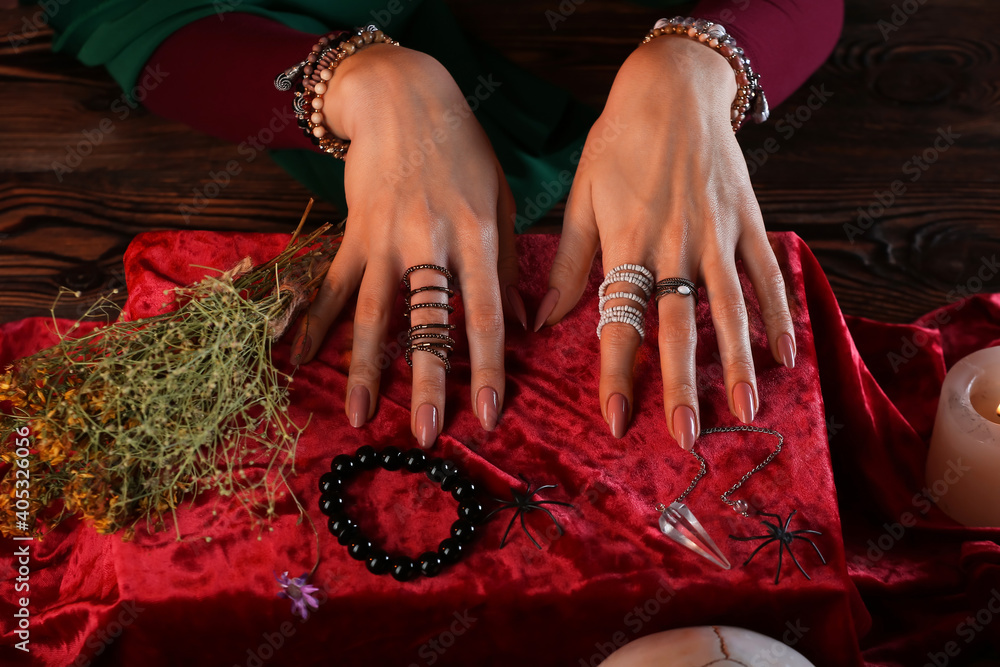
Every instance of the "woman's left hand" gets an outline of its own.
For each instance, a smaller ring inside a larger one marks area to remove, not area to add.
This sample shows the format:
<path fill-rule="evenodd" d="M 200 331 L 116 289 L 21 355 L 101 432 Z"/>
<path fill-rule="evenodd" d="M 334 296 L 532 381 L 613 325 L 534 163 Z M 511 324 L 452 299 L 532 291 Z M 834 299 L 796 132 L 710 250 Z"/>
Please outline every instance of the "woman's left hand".
<path fill-rule="evenodd" d="M 759 405 L 749 337 L 747 311 L 736 267 L 736 256 L 741 257 L 760 304 L 771 351 L 776 360 L 792 368 L 796 345 L 782 275 L 769 242 L 744 160 L 730 124 L 730 109 L 737 90 L 733 70 L 720 53 L 696 41 L 665 35 L 639 47 L 620 68 L 604 110 L 588 136 L 567 205 L 559 249 L 550 276 L 550 289 L 539 310 L 536 326 L 556 323 L 574 307 L 584 290 L 598 245 L 602 248 L 605 273 L 622 264 L 643 264 L 659 280 L 680 276 L 705 286 L 717 335 L 730 411 L 744 423 L 752 421 Z M 695 366 L 696 325 L 693 297 L 670 293 L 658 301 L 660 354 L 666 419 L 672 435 L 684 449 L 691 449 L 700 431 Z M 602 330 L 599 404 L 614 436 L 622 437 L 631 418 L 633 370 L 640 337 L 631 325 L 611 322 Z"/>

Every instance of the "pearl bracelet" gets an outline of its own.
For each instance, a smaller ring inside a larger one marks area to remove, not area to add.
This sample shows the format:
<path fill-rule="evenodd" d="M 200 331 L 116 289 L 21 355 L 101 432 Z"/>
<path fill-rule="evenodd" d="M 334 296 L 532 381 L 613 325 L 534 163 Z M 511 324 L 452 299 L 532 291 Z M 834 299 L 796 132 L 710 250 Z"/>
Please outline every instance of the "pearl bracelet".
<path fill-rule="evenodd" d="M 325 126 L 323 113 L 324 95 L 336 69 L 343 60 L 374 43 L 383 43 L 398 46 L 397 42 L 386 35 L 374 25 L 358 28 L 353 32 L 341 31 L 321 37 L 306 59 L 279 74 L 273 83 L 278 90 L 286 91 L 293 89 L 293 82 L 301 76 L 301 80 L 295 84 L 293 107 L 298 123 L 307 138 L 322 151 L 343 161 L 351 141 L 338 138 Z"/>
<path fill-rule="evenodd" d="M 731 109 L 731 124 L 734 132 L 740 128 L 751 109 L 754 122 L 759 123 L 766 121 L 769 115 L 769 109 L 766 97 L 759 81 L 759 75 L 753 71 L 749 59 L 721 24 L 702 19 L 678 16 L 673 18 L 658 20 L 651 31 L 641 40 L 644 44 L 661 35 L 674 34 L 692 38 L 716 50 L 728 61 L 735 73 L 738 90 Z"/>

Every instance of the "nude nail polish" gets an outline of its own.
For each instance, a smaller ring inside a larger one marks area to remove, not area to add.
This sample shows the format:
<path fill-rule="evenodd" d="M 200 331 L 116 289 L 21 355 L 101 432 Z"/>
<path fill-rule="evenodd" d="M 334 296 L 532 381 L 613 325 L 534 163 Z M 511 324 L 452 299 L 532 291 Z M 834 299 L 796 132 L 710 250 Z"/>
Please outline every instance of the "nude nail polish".
<path fill-rule="evenodd" d="M 349 420 L 353 427 L 358 428 L 364 424 L 367 418 L 370 408 L 370 393 L 366 387 L 360 385 L 353 388 L 350 395 L 348 404 Z"/>
<path fill-rule="evenodd" d="M 477 393 L 477 411 L 483 428 L 488 431 L 492 431 L 496 426 L 498 418 L 498 399 L 497 392 L 489 387 L 482 387 Z"/>
<path fill-rule="evenodd" d="M 536 319 L 534 327 L 535 332 L 539 331 L 553 311 L 558 301 L 560 293 L 556 288 L 551 287 L 546 294 L 540 304 L 536 315 Z"/>
<path fill-rule="evenodd" d="M 617 393 L 608 398 L 607 412 L 610 428 L 613 436 L 620 439 L 625 435 L 627 423 L 628 407 L 628 403 L 625 397 L 621 393 Z"/>
<path fill-rule="evenodd" d="M 741 382 L 735 385 L 733 391 L 733 402 L 738 417 L 742 423 L 747 424 L 753 421 L 755 414 L 753 390 L 749 383 Z"/>
<path fill-rule="evenodd" d="M 794 344 L 790 335 L 786 333 L 780 336 L 778 340 L 778 348 L 779 356 L 784 366 L 790 369 L 794 368 L 795 364 L 795 355 Z"/>
<path fill-rule="evenodd" d="M 420 447 L 426 449 L 433 445 L 438 433 L 438 415 L 436 406 L 429 404 L 423 404 L 417 410 L 415 422 L 418 442 Z"/>
<path fill-rule="evenodd" d="M 526 309 L 522 298 L 516 287 L 512 285 L 508 285 L 506 289 L 506 294 L 510 305 L 514 313 L 524 330 L 527 331 L 527 318 Z"/>
<path fill-rule="evenodd" d="M 673 416 L 673 428 L 676 438 L 682 449 L 689 451 L 693 448 L 696 438 L 696 417 L 694 411 L 688 406 L 682 405 L 674 409 Z"/>

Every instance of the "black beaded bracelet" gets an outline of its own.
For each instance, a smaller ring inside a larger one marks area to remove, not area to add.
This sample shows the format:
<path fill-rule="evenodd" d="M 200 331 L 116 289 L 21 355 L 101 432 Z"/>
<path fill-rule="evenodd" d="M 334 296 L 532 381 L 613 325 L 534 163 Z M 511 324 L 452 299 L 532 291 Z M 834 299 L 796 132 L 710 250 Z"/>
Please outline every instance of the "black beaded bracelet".
<path fill-rule="evenodd" d="M 483 507 L 477 496 L 477 488 L 472 481 L 462 476 L 452 461 L 427 457 L 423 450 L 413 448 L 404 453 L 392 445 L 378 451 L 365 444 L 352 455 L 337 455 L 331 461 L 331 471 L 322 475 L 319 482 L 321 511 L 329 517 L 328 528 L 341 545 L 347 546 L 350 556 L 356 560 L 364 560 L 369 571 L 377 575 L 390 573 L 397 581 L 407 581 L 420 574 L 429 577 L 438 575 L 444 566 L 454 564 L 466 553 L 467 547 L 477 535 L 476 522 L 482 515 Z M 458 519 L 452 524 L 449 537 L 441 542 L 437 551 L 424 553 L 416 560 L 406 556 L 392 555 L 377 547 L 363 534 L 355 521 L 346 514 L 342 490 L 345 483 L 358 473 L 377 467 L 390 471 L 403 470 L 414 473 L 423 472 L 458 501 Z"/>

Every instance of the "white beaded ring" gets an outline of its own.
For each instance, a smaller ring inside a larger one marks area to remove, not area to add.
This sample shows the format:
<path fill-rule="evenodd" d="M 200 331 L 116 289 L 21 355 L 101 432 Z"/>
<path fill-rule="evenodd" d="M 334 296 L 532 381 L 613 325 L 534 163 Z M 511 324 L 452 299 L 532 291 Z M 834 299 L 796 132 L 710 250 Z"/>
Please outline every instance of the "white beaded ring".
<path fill-rule="evenodd" d="M 619 323 L 631 325 L 640 334 L 640 341 L 644 340 L 645 332 L 643 323 L 646 309 L 653 292 L 654 276 L 647 268 L 637 264 L 622 264 L 608 271 L 598 290 L 599 302 L 598 307 L 600 315 L 596 332 L 600 341 L 604 326 L 610 323 Z M 627 283 L 636 287 L 642 292 L 642 296 L 630 291 L 619 291 L 608 294 L 607 289 L 615 283 Z M 617 299 L 627 299 L 636 303 L 639 307 L 630 304 L 609 306 L 608 302 Z"/>
<path fill-rule="evenodd" d="M 645 309 L 648 303 L 635 293 L 629 292 L 622 292 L 620 291 L 609 294 L 607 294 L 599 298 L 599 310 L 603 310 L 606 303 L 611 300 L 616 299 L 629 299 L 639 303 L 642 308 Z"/>
<path fill-rule="evenodd" d="M 602 330 L 606 324 L 613 323 L 622 323 L 631 325 L 640 334 L 640 341 L 644 341 L 645 333 L 644 328 L 641 322 L 633 316 L 613 314 L 606 318 L 602 318 L 597 327 L 597 337 L 601 339 Z"/>
<path fill-rule="evenodd" d="M 654 282 L 651 274 L 643 267 L 643 272 L 623 268 L 635 265 L 622 265 L 611 270 L 607 274 L 599 289 L 598 296 L 603 298 L 608 287 L 614 283 L 625 282 L 632 284 L 640 288 L 645 295 L 647 300 L 652 297 L 653 286 Z"/>

